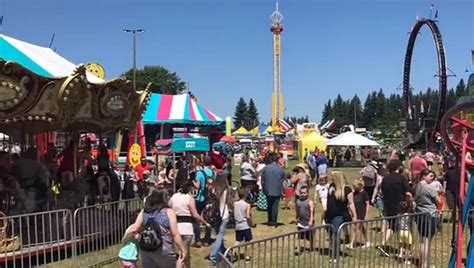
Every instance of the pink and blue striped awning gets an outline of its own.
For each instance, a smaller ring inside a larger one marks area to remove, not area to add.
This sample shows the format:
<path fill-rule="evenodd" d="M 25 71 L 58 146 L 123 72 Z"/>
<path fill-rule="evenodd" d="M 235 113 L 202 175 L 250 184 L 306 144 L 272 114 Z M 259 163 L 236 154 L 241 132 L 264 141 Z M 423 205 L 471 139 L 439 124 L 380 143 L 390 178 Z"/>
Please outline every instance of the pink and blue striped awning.
<path fill-rule="evenodd" d="M 153 93 L 148 103 L 147 109 L 144 112 L 142 120 L 144 124 L 160 124 L 167 123 L 186 124 L 209 125 L 220 125 L 224 123 L 224 120 L 196 102 L 188 94 L 172 95 L 159 94 Z"/>

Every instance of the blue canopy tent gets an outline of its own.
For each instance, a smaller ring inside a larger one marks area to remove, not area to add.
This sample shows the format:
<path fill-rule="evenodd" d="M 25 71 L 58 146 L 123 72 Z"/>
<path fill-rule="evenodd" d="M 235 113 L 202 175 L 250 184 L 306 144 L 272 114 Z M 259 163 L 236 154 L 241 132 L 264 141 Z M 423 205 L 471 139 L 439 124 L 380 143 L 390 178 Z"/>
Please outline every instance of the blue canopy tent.
<path fill-rule="evenodd" d="M 188 134 L 176 134 L 173 139 L 171 143 L 171 150 L 173 154 L 173 169 L 176 170 L 176 153 L 185 152 L 183 153 L 190 152 L 204 152 L 206 153 L 210 151 L 210 146 L 209 139 L 206 137 Z M 176 192 L 176 178 L 173 182 L 173 191 Z"/>

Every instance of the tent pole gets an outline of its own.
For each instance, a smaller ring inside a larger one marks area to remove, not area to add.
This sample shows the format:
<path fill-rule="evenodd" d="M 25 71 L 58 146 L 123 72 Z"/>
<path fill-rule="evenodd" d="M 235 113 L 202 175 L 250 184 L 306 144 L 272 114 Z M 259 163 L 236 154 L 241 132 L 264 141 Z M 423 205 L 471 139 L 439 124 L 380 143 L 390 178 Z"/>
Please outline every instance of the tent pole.
<path fill-rule="evenodd" d="M 174 176 L 173 181 L 173 193 L 176 193 L 176 181 L 177 177 L 176 170 L 176 155 L 174 151 L 173 154 L 173 172 Z"/>
<path fill-rule="evenodd" d="M 160 127 L 160 140 L 163 139 L 164 125 L 165 124 L 161 124 Z"/>

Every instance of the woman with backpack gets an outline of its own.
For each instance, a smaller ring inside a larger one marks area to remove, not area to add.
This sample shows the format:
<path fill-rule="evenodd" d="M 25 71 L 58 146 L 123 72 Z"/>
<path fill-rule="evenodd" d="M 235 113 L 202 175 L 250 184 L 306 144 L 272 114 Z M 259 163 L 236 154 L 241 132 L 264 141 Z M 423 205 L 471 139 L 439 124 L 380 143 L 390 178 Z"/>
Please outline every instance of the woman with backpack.
<path fill-rule="evenodd" d="M 233 211 L 233 201 L 229 194 L 229 185 L 225 174 L 218 174 L 216 179 L 213 184 L 212 194 L 214 195 L 214 201 L 210 210 L 209 213 L 204 213 L 211 217 L 205 219 L 212 225 L 212 226 L 216 231 L 217 235 L 210 254 L 209 259 L 212 265 L 216 265 L 219 250 L 222 254 L 225 250 L 224 243 L 224 238 L 225 232 L 229 218 L 229 211 Z"/>
<path fill-rule="evenodd" d="M 187 253 L 182 241 L 177 225 L 177 218 L 175 213 L 172 209 L 168 207 L 169 196 L 167 190 L 158 190 L 153 192 L 146 198 L 144 210 L 138 216 L 134 224 L 126 231 L 126 235 L 140 234 L 139 244 L 140 248 L 140 256 L 142 267 L 153 268 L 165 268 L 176 267 L 177 262 L 176 259 L 175 244 L 179 251 L 179 256 L 178 263 L 183 264 L 185 258 Z"/>
<path fill-rule="evenodd" d="M 194 198 L 190 193 L 193 186 L 191 181 L 188 181 L 181 186 L 181 190 L 173 195 L 170 200 L 169 203 L 170 206 L 175 212 L 177 216 L 177 227 L 187 251 L 189 252 L 190 246 L 194 235 L 193 226 L 193 222 L 200 222 L 204 224 L 209 228 L 211 227 L 209 223 L 205 221 L 201 215 L 197 211 L 196 206 L 196 202 Z M 189 253 L 185 260 L 185 267 L 191 267 Z"/>

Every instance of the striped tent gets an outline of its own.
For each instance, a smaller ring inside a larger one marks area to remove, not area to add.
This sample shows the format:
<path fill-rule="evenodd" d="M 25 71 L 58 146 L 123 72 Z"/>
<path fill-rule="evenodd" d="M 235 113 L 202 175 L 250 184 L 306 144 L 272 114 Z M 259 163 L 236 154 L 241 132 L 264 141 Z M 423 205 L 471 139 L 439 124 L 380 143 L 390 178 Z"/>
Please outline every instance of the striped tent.
<path fill-rule="evenodd" d="M 6 61 L 13 61 L 21 65 L 39 75 L 50 78 L 61 78 L 71 75 L 77 66 L 47 47 L 43 47 L 22 41 L 0 34 L 0 57 Z M 103 83 L 103 80 L 87 72 L 87 79 L 93 83 Z"/>
<path fill-rule="evenodd" d="M 144 124 L 160 124 L 167 123 L 186 124 L 209 125 L 220 125 L 224 123 L 224 120 L 218 116 L 214 114 L 191 98 L 188 94 L 173 95 L 159 94 L 153 93 L 148 103 L 148 106 L 143 115 L 143 119 L 142 120 Z"/>

